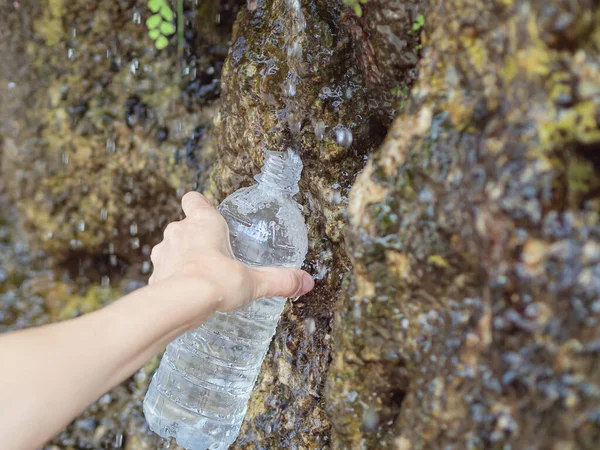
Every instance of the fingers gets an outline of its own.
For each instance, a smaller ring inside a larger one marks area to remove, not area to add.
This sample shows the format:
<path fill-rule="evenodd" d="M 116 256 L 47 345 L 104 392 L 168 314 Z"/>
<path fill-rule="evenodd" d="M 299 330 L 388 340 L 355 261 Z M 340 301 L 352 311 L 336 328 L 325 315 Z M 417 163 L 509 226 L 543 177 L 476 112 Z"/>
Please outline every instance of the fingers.
<path fill-rule="evenodd" d="M 213 207 L 203 195 L 197 192 L 192 191 L 185 194 L 182 199 L 182 207 L 186 217 L 192 217 L 200 213 L 207 208 L 214 210 Z"/>
<path fill-rule="evenodd" d="M 253 268 L 255 280 L 255 298 L 275 296 L 290 297 L 297 297 L 305 294 L 312 290 L 314 286 L 314 280 L 308 273 L 298 269 L 267 267 L 262 268 Z"/>

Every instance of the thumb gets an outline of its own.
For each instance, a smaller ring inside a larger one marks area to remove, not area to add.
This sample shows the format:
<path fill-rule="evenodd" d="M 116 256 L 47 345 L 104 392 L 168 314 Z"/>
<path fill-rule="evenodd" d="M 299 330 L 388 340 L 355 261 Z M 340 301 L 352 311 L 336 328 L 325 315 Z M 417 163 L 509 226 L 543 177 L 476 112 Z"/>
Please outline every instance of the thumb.
<path fill-rule="evenodd" d="M 290 297 L 297 297 L 305 294 L 312 290 L 314 286 L 314 280 L 307 272 L 297 269 L 273 267 L 262 267 L 260 268 L 252 268 L 253 272 L 255 291 L 255 298 L 275 296 Z"/>

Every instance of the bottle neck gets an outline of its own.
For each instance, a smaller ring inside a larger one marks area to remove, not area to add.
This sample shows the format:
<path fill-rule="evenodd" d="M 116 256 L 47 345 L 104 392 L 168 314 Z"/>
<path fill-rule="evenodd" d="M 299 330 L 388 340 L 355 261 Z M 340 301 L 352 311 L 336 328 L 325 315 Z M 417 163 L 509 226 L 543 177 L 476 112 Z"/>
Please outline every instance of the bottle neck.
<path fill-rule="evenodd" d="M 298 184 L 303 166 L 300 157 L 293 151 L 289 149 L 285 152 L 266 151 L 264 163 L 261 169 L 261 173 L 255 176 L 259 186 L 268 190 L 277 192 L 281 194 L 292 196 L 299 192 Z"/>

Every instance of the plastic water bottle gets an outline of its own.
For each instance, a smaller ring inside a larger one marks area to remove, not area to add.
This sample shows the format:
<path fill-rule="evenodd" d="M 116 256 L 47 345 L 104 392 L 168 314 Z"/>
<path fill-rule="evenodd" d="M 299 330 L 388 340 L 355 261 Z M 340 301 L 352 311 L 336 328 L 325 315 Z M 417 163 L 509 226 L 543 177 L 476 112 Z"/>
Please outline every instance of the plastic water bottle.
<path fill-rule="evenodd" d="M 154 375 L 144 401 L 144 414 L 152 430 L 164 438 L 175 437 L 179 446 L 192 450 L 225 450 L 236 440 L 247 409 L 247 403 L 285 304 L 286 298 L 273 297 L 260 299 L 233 313 L 217 313 L 199 328 L 183 335 L 169 344 L 158 369 Z M 302 163 L 298 155 L 290 150 L 286 152 L 267 152 L 261 173 L 255 177 L 258 183 L 247 188 L 240 189 L 224 200 L 218 209 L 229 224 L 232 248 L 237 259 L 248 265 L 300 267 L 305 259 L 307 248 L 307 230 L 299 206 L 291 197 L 298 192 L 298 182 L 302 169 Z"/>

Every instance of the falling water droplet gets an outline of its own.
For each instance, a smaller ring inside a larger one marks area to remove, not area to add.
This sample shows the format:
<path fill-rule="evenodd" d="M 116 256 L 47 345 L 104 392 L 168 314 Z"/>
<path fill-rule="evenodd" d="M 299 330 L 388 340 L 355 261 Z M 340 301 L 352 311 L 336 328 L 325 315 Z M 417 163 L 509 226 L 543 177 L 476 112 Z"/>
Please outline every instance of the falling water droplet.
<path fill-rule="evenodd" d="M 379 423 L 379 417 L 378 412 L 371 408 L 367 406 L 364 410 L 362 420 L 364 429 L 370 432 L 373 432 L 377 430 Z"/>
<path fill-rule="evenodd" d="M 290 114 L 288 117 L 288 124 L 291 132 L 294 133 L 299 133 L 301 129 L 301 124 L 302 126 L 301 119 L 297 118 L 295 114 Z"/>
<path fill-rule="evenodd" d="M 140 11 L 136 9 L 133 14 L 133 22 L 136 24 L 140 24 L 141 22 L 141 15 Z"/>
<path fill-rule="evenodd" d="M 72 48 L 69 48 L 67 52 L 67 56 L 69 60 L 73 59 L 74 51 Z"/>
<path fill-rule="evenodd" d="M 293 79 L 289 78 L 284 82 L 284 86 L 283 90 L 284 96 L 289 97 L 294 97 L 296 94 L 296 85 Z"/>
<path fill-rule="evenodd" d="M 148 261 L 143 261 L 141 269 L 143 274 L 146 274 L 150 272 L 151 268 L 151 263 Z"/>
<path fill-rule="evenodd" d="M 328 200 L 332 203 L 335 204 L 340 204 L 342 199 L 341 192 L 338 190 L 335 189 L 330 192 Z"/>
<path fill-rule="evenodd" d="M 132 75 L 135 75 L 139 67 L 139 61 L 138 59 L 134 59 L 130 64 L 129 66 L 129 70 Z"/>
<path fill-rule="evenodd" d="M 130 230 L 129 230 L 131 235 L 133 236 L 137 235 L 138 231 L 138 226 L 135 222 L 130 225 Z"/>
<path fill-rule="evenodd" d="M 340 124 L 335 127 L 335 136 L 337 144 L 342 146 L 346 148 L 350 147 L 353 141 L 353 136 L 350 130 Z"/>
<path fill-rule="evenodd" d="M 357 303 L 354 303 L 352 314 L 355 320 L 360 320 L 362 313 L 360 303 L 356 302 Z"/>
<path fill-rule="evenodd" d="M 108 217 L 108 213 L 106 209 L 107 208 L 101 208 L 100 214 L 101 218 L 101 219 L 104 223 L 106 221 Z"/>
<path fill-rule="evenodd" d="M 307 318 L 304 322 L 304 329 L 307 335 L 309 336 L 313 334 L 316 330 L 316 324 L 314 318 Z"/>
<path fill-rule="evenodd" d="M 313 127 L 314 129 L 315 138 L 319 141 L 323 140 L 326 127 L 325 123 L 321 121 L 317 121 L 319 122 L 314 123 Z"/>
<path fill-rule="evenodd" d="M 288 47 L 287 52 L 287 57 L 290 59 L 298 59 L 302 57 L 302 45 L 299 39 L 300 38 L 296 38 L 292 44 Z"/>
<path fill-rule="evenodd" d="M 101 287 L 106 288 L 110 286 L 110 278 L 107 276 L 103 276 L 101 280 Z"/>
<path fill-rule="evenodd" d="M 85 221 L 81 220 L 78 225 L 78 228 L 80 232 L 81 232 L 85 231 L 86 227 L 86 225 Z"/>

